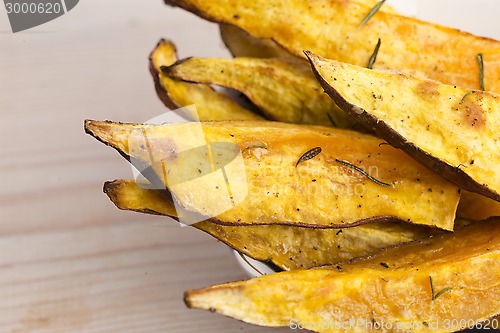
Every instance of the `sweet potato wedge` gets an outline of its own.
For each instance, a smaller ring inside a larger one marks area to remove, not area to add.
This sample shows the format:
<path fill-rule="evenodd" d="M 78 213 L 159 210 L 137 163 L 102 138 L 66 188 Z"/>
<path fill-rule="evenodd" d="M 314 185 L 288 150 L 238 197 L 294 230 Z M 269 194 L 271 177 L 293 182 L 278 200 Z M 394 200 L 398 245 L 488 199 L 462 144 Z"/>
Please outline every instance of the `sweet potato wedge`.
<path fill-rule="evenodd" d="M 421 79 L 407 75 L 375 71 L 323 58 L 307 52 L 316 75 L 325 90 L 338 105 L 366 127 L 371 129 L 394 146 L 402 149 L 414 158 L 464 189 L 487 196 L 497 201 L 500 201 L 500 175 L 497 168 L 500 163 L 500 139 L 497 132 L 500 127 L 500 95 L 484 91 L 471 91 L 465 88 L 446 85 L 435 81 Z"/>
<path fill-rule="evenodd" d="M 369 135 L 329 127 L 287 124 L 265 121 L 244 121 L 147 125 L 126 124 L 88 120 L 84 123 L 86 132 L 119 152 L 125 157 L 142 161 L 172 193 L 176 204 L 190 211 L 198 213 L 214 222 L 229 225 L 279 224 L 326 228 L 341 228 L 373 222 L 402 221 L 452 230 L 459 197 L 458 188 L 414 161 L 404 153 Z M 210 155 L 214 157 L 213 162 L 206 162 Z M 233 204 L 221 209 L 230 200 Z M 209 142 L 212 152 L 207 153 Z"/>
<path fill-rule="evenodd" d="M 219 26 L 221 38 L 233 57 L 273 58 L 292 58 L 299 59 L 299 58 L 290 53 L 270 39 L 263 39 L 254 37 L 245 31 L 233 25 L 227 24 L 220 24 Z"/>
<path fill-rule="evenodd" d="M 168 67 L 162 67 L 163 72 L 171 77 L 191 82 L 219 85 L 237 90 L 245 95 L 270 119 L 282 122 L 327 125 L 333 125 L 344 128 L 352 126 L 355 122 L 328 97 L 325 93 L 313 74 L 309 65 L 305 62 L 292 59 L 264 58 L 266 59 L 252 58 L 219 59 L 215 58 L 191 58 Z"/>
<path fill-rule="evenodd" d="M 391 332 L 453 332 L 500 314 L 500 218 L 494 220 L 472 224 L 457 231 L 383 250 L 378 254 L 329 269 L 298 270 L 267 275 L 247 281 L 233 282 L 199 290 L 185 292 L 185 301 L 188 307 L 209 310 L 250 323 L 265 326 L 299 326 L 321 333 L 382 331 Z"/>
<path fill-rule="evenodd" d="M 360 28 L 361 23 L 371 9 L 371 5 L 353 0 L 320 0 L 312 2 L 303 0 L 273 1 L 272 6 L 266 0 L 164 0 L 167 4 L 184 8 L 203 18 L 219 23 L 226 23 L 234 25 L 246 31 L 255 37 L 273 40 L 297 56 L 303 56 L 303 50 L 308 50 L 325 57 L 361 66 L 367 66 L 379 37 L 382 42 L 374 68 L 390 69 L 455 85 L 459 85 L 473 89 L 479 89 L 479 70 L 476 55 L 484 52 L 485 83 L 486 89 L 500 92 L 500 41 L 475 36 L 461 31 L 382 11 L 377 12 L 364 26 Z"/>
<path fill-rule="evenodd" d="M 271 262 L 283 270 L 304 269 L 328 265 L 373 253 L 383 248 L 438 234 L 439 230 L 431 228 L 401 223 L 374 223 L 340 230 L 332 229 L 306 228 L 276 225 L 238 226 L 224 226 L 208 221 L 204 221 L 191 225 L 209 234 L 238 251 L 258 260 Z M 177 218 L 175 206 L 170 202 L 158 191 L 141 187 L 132 180 L 118 180 L 111 182 L 105 182 L 104 191 L 115 205 L 121 209 L 153 214 L 164 215 Z"/>
<path fill-rule="evenodd" d="M 216 91 L 208 85 L 186 83 L 171 79 L 159 70 L 161 66 L 166 66 L 171 65 L 177 61 L 176 49 L 174 44 L 169 40 L 161 39 L 150 55 L 150 71 L 155 83 L 155 88 L 158 96 L 165 105 L 172 110 L 194 104 L 196 106 L 198 115 L 200 121 L 221 120 L 243 120 L 248 119 L 252 120 L 263 119 L 260 116 L 244 108 L 229 97 Z"/>

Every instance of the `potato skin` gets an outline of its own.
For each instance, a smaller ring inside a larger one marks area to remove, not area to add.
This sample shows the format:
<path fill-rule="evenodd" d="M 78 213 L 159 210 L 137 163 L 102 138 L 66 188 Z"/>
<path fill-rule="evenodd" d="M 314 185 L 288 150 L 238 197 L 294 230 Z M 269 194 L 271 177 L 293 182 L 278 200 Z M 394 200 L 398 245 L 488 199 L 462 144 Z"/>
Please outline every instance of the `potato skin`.
<path fill-rule="evenodd" d="M 420 79 L 408 75 L 374 71 L 326 59 L 306 51 L 316 77 L 326 92 L 341 108 L 366 127 L 374 131 L 382 138 L 395 147 L 401 149 L 416 160 L 466 190 L 486 196 L 500 202 L 500 183 L 495 174 L 496 162 L 500 160 L 498 145 L 490 133 L 496 132 L 496 124 L 500 123 L 500 95 L 488 92 L 475 92 L 480 97 L 470 97 L 464 102 L 463 97 L 470 91 L 465 88 L 450 86 L 435 81 Z M 425 110 L 438 110 L 443 113 L 448 122 L 444 124 L 437 122 L 433 114 L 422 112 Z M 438 135 L 428 129 L 430 128 L 443 134 L 446 130 L 448 142 L 439 144 L 434 137 Z M 353 91 L 350 86 L 351 80 L 363 89 L 347 98 L 345 93 Z M 424 116 L 413 119 L 405 103 L 411 104 L 412 112 L 418 109 Z M 381 88 L 390 83 L 406 88 L 404 92 Z M 470 112 L 457 124 L 458 108 L 465 108 Z M 481 149 L 471 160 L 468 155 L 475 153 L 474 142 L 479 142 Z M 454 132 L 459 128 L 461 135 L 468 135 L 465 140 Z M 459 149 L 467 159 L 454 155 Z M 403 120 L 410 119 L 403 126 L 398 123 L 399 119 Z M 479 109 L 478 114 L 473 118 L 469 115 Z M 376 100 L 371 106 L 368 97 Z M 474 138 L 473 142 L 468 142 L 468 138 Z M 373 91 L 369 97 L 367 90 Z M 485 166 L 477 167 L 478 163 Z M 453 95 L 447 93 L 453 90 Z M 426 150 L 421 146 L 426 144 Z"/>

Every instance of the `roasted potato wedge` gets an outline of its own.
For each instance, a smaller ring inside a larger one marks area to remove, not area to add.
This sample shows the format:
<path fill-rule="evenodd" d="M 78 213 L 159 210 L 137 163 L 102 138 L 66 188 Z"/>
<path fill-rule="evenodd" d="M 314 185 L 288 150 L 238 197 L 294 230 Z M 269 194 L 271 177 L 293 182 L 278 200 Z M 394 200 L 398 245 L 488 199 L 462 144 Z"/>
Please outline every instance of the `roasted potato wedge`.
<path fill-rule="evenodd" d="M 364 26 L 359 26 L 371 9 L 371 5 L 353 0 L 321 0 L 312 2 L 303 0 L 273 1 L 272 6 L 265 0 L 164 0 L 167 4 L 184 8 L 203 18 L 216 22 L 232 24 L 246 31 L 255 37 L 273 40 L 297 56 L 303 56 L 303 50 L 308 50 L 325 57 L 361 66 L 367 66 L 379 37 L 382 42 L 374 68 L 390 69 L 455 85 L 476 89 L 480 88 L 478 63 L 475 56 L 480 53 L 484 54 L 484 73 L 486 89 L 500 92 L 500 41 L 475 36 L 461 31 L 382 11 L 378 11 Z"/>
<path fill-rule="evenodd" d="M 219 26 L 221 38 L 228 49 L 234 57 L 272 58 L 290 58 L 299 59 L 299 58 L 290 53 L 270 39 L 262 39 L 254 37 L 245 31 L 233 25 L 221 23 Z"/>
<path fill-rule="evenodd" d="M 185 302 L 189 307 L 209 310 L 250 323 L 265 326 L 288 326 L 300 324 L 303 328 L 322 333 L 377 331 L 377 323 L 380 330 L 394 332 L 453 332 L 495 316 L 500 313 L 500 233 L 500 218 L 467 226 L 453 233 L 449 233 L 387 249 L 373 256 L 340 265 L 331 269 L 298 270 L 267 275 L 247 281 L 234 282 L 185 293 Z M 452 319 L 456 319 L 455 324 L 451 324 Z"/>
<path fill-rule="evenodd" d="M 375 131 L 381 137 L 394 146 L 402 149 L 417 160 L 464 189 L 487 196 L 497 201 L 500 201 L 500 175 L 497 170 L 500 163 L 500 144 L 498 134 L 500 126 L 500 95 L 484 91 L 474 91 L 456 86 L 450 86 L 435 81 L 421 79 L 407 75 L 375 71 L 323 58 L 307 52 L 318 79 L 326 91 L 338 105 L 365 126 Z"/>
<path fill-rule="evenodd" d="M 159 70 L 161 66 L 166 66 L 171 65 L 177 61 L 176 49 L 174 44 L 169 40 L 161 39 L 150 55 L 150 71 L 153 77 L 157 94 L 162 102 L 170 109 L 175 109 L 195 104 L 198 115 L 200 121 L 221 120 L 254 120 L 263 119 L 260 116 L 244 108 L 229 97 L 216 91 L 208 85 L 186 83 L 171 79 Z"/>
<path fill-rule="evenodd" d="M 238 251 L 258 260 L 271 262 L 283 270 L 304 269 L 328 265 L 373 253 L 383 248 L 438 234 L 439 230 L 431 228 L 401 223 L 376 223 L 338 230 L 334 229 L 305 228 L 288 226 L 274 225 L 240 226 L 224 226 L 208 221 L 193 223 L 194 227 L 207 233 Z M 104 191 L 115 205 L 121 209 L 153 214 L 164 215 L 177 218 L 175 207 L 160 191 L 145 188 L 140 186 L 133 180 L 118 180 L 105 183 Z"/>
<path fill-rule="evenodd" d="M 354 123 L 351 117 L 338 107 L 329 96 L 325 94 L 322 88 L 314 76 L 309 65 L 305 62 L 291 59 L 265 58 L 266 59 L 252 58 L 218 59 L 214 58 L 191 58 L 168 67 L 162 67 L 163 72 L 170 77 L 192 82 L 218 85 L 234 89 L 243 93 L 270 119 L 283 122 L 308 124 L 331 125 L 345 128 L 352 127 Z"/>
<path fill-rule="evenodd" d="M 217 223 L 231 225 L 277 224 L 325 228 L 330 227 L 337 228 L 350 227 L 372 222 L 400 221 L 452 230 L 459 197 L 459 188 L 414 161 L 404 153 L 369 135 L 329 127 L 287 124 L 265 121 L 244 121 L 147 125 L 125 124 L 88 120 L 84 123 L 86 132 L 116 150 L 129 159 L 141 160 L 158 177 L 150 182 L 160 181 L 167 186 L 179 206 L 202 215 Z M 208 152 L 208 142 L 213 152 Z M 209 156 L 215 156 L 212 161 L 208 161 Z"/>

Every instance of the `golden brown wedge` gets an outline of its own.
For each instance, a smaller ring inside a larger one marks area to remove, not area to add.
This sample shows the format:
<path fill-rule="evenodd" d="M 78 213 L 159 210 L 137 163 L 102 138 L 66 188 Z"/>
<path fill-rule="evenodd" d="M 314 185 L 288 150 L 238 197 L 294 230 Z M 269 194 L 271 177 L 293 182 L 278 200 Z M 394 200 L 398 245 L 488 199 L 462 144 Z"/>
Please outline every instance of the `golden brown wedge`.
<path fill-rule="evenodd" d="M 151 181 L 160 181 L 167 185 L 180 207 L 200 214 L 214 222 L 230 225 L 279 224 L 325 228 L 329 227 L 340 228 L 381 221 L 400 221 L 452 230 L 459 197 L 458 188 L 413 160 L 403 152 L 388 145 L 377 138 L 351 131 L 319 126 L 286 124 L 266 121 L 244 121 L 147 125 L 125 124 L 87 120 L 84 127 L 87 133 L 115 149 L 127 158 L 138 159 L 151 168 L 158 179 Z"/>
<path fill-rule="evenodd" d="M 307 52 L 318 79 L 326 91 L 339 106 L 365 126 L 396 147 L 400 148 L 420 162 L 466 190 L 487 196 L 497 201 L 500 201 L 500 174 L 497 169 L 500 164 L 500 140 L 498 129 L 500 125 L 500 95 L 491 92 L 475 91 L 455 86 L 446 85 L 435 81 L 420 79 L 407 75 L 375 71 L 323 58 Z"/>
<path fill-rule="evenodd" d="M 338 230 L 334 229 L 302 228 L 298 227 L 275 225 L 241 226 L 225 226 L 204 220 L 192 226 L 207 233 L 238 251 L 258 260 L 271 262 L 283 270 L 304 269 L 328 265 L 373 253 L 383 248 L 438 234 L 439 230 L 401 223 L 376 223 Z M 145 188 L 140 186 L 133 180 L 118 180 L 111 182 L 105 182 L 104 191 L 115 205 L 121 209 L 153 214 L 167 215 L 176 219 L 177 215 L 174 205 L 165 198 L 160 191 Z"/>
<path fill-rule="evenodd" d="M 297 56 L 303 56 L 303 50 L 308 50 L 325 57 L 361 66 L 367 66 L 379 38 L 382 43 L 374 67 L 394 70 L 451 84 L 464 86 L 473 89 L 479 89 L 479 68 L 476 55 L 484 52 L 484 76 L 486 89 L 500 92 L 500 42 L 476 36 L 457 30 L 382 11 L 378 11 L 363 27 L 359 26 L 372 7 L 356 0 L 320 0 L 316 1 L 296 0 L 286 0 L 273 1 L 272 6 L 266 0 L 164 0 L 168 4 L 184 8 L 203 18 L 216 22 L 232 24 L 246 31 L 255 37 L 273 40 Z"/>
<path fill-rule="evenodd" d="M 261 117 L 241 106 L 229 97 L 216 91 L 208 85 L 186 83 L 171 79 L 159 70 L 161 66 L 167 66 L 171 65 L 177 61 L 176 49 L 174 44 L 170 41 L 162 39 L 157 45 L 150 56 L 150 71 L 153 77 L 157 94 L 161 101 L 169 108 L 173 110 L 179 108 L 195 104 L 198 115 L 200 121 L 223 120 L 243 120 L 248 119 L 253 120 L 262 119 Z"/>
<path fill-rule="evenodd" d="M 332 269 L 299 270 L 268 275 L 246 281 L 234 282 L 185 293 L 185 302 L 189 307 L 209 310 L 250 323 L 265 326 L 284 326 L 301 327 L 322 333 L 383 331 L 390 332 L 453 332 L 486 320 L 500 313 L 500 219 L 470 225 L 454 232 L 384 250 L 376 255 L 344 264 Z"/>
<path fill-rule="evenodd" d="M 187 81 L 201 83 L 218 85 L 234 89 L 243 93 L 270 119 L 283 122 L 309 124 L 332 125 L 345 128 L 353 125 L 354 121 L 334 103 L 324 91 L 314 76 L 309 65 L 305 62 L 291 59 L 286 60 L 275 58 L 240 58 L 228 59 L 206 58 L 191 58 L 168 67 L 162 67 L 164 73 L 168 76 Z"/>

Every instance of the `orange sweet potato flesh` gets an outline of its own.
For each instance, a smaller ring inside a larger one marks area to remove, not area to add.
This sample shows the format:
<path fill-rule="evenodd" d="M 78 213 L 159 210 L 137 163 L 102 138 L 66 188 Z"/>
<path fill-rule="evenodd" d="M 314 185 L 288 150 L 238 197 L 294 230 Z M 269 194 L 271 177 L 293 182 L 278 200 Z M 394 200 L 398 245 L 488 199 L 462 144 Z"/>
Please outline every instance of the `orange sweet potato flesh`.
<path fill-rule="evenodd" d="M 410 243 L 384 250 L 375 255 L 328 269 L 298 270 L 267 275 L 247 281 L 234 282 L 185 293 L 185 302 L 189 307 L 209 310 L 253 324 L 270 327 L 297 325 L 319 333 L 376 331 L 377 324 L 388 332 L 454 332 L 500 314 L 500 219 L 471 224 L 453 233 L 442 234 L 429 239 Z"/>
<path fill-rule="evenodd" d="M 372 136 L 351 131 L 319 126 L 286 124 L 273 122 L 239 121 L 150 125 L 123 124 L 88 120 L 84 123 L 87 133 L 117 150 L 126 157 L 143 161 L 168 188 L 173 195 L 175 202 L 187 210 L 198 213 L 214 222 L 227 225 L 282 224 L 307 227 L 336 228 L 350 227 L 371 222 L 400 221 L 452 230 L 459 197 L 458 188 L 413 160 L 401 151 L 390 146 Z M 225 164 L 225 171 L 213 166 L 218 172 L 203 163 L 209 154 L 203 149 L 192 149 L 208 142 L 212 144 L 220 142 L 236 147 L 236 151 L 222 150 L 216 154 L 235 154 L 234 162 Z M 384 182 L 386 186 L 369 179 L 361 173 L 337 162 L 344 161 L 361 168 L 379 182 Z M 308 160 L 298 163 L 305 153 L 318 146 L 323 150 L 318 155 Z M 236 204 L 226 210 L 221 208 L 228 199 L 228 191 L 232 193 L 229 199 Z M 185 151 L 194 152 L 186 156 Z M 221 176 L 225 172 L 227 179 Z"/>
<path fill-rule="evenodd" d="M 500 42 L 494 40 L 476 36 L 457 30 L 379 10 L 361 29 L 360 24 L 372 7 L 364 1 L 348 0 L 319 0 L 315 1 L 295 0 L 282 0 L 270 2 L 266 0 L 164 0 L 168 4 L 184 8 L 204 18 L 215 22 L 232 24 L 246 31 L 255 37 L 273 40 L 295 55 L 303 57 L 303 50 L 308 50 L 325 57 L 360 66 L 367 66 L 379 37 L 382 42 L 374 68 L 389 69 L 406 73 L 472 89 L 479 89 L 479 71 L 476 54 L 484 53 L 485 83 L 486 89 L 500 92 Z"/>
<path fill-rule="evenodd" d="M 283 270 L 304 269 L 328 265 L 373 253 L 383 248 L 438 234 L 439 230 L 431 228 L 401 223 L 380 222 L 340 230 L 334 229 L 306 228 L 277 225 L 233 226 L 225 226 L 208 221 L 201 221 L 192 226 L 207 233 L 238 251 L 258 260 L 271 262 Z M 139 186 L 134 180 L 116 180 L 104 184 L 104 191 L 116 206 L 121 209 L 153 214 L 166 215 L 176 219 L 177 215 L 175 207 L 160 191 Z"/>
<path fill-rule="evenodd" d="M 325 90 L 339 106 L 363 125 L 375 131 L 381 137 L 393 145 L 402 149 L 418 161 L 439 173 L 462 188 L 500 201 L 500 176 L 497 171 L 500 163 L 500 139 L 497 132 L 500 127 L 500 95 L 486 91 L 475 91 L 430 80 L 421 79 L 408 75 L 371 70 L 323 58 L 307 52 L 316 75 Z"/>
<path fill-rule="evenodd" d="M 163 103 L 169 108 L 173 110 L 192 105 L 196 105 L 197 116 L 198 120 L 204 121 L 219 120 L 243 120 L 248 119 L 252 120 L 263 119 L 260 116 L 246 109 L 233 100 L 229 97 L 216 91 L 208 85 L 187 83 L 178 81 L 169 77 L 160 71 L 160 66 L 167 66 L 171 65 L 177 61 L 176 48 L 174 44 L 169 40 L 161 39 L 150 55 L 150 71 L 155 83 L 155 88 L 158 96 Z"/>

